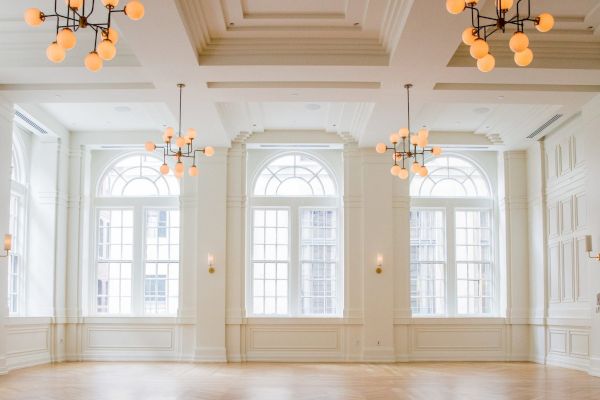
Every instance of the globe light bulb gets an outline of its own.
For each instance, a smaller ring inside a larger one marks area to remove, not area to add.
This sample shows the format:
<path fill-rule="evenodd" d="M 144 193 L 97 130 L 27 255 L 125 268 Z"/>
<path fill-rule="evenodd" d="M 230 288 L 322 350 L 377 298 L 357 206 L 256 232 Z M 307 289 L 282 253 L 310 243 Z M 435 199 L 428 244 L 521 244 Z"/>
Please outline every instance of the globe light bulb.
<path fill-rule="evenodd" d="M 65 0 L 65 2 L 69 7 L 73 9 L 77 9 L 81 8 L 82 5 L 84 0 Z"/>
<path fill-rule="evenodd" d="M 99 45 L 98 43 L 97 49 L 98 55 L 104 60 L 109 61 L 113 59 L 116 55 L 117 50 L 115 46 L 111 40 L 109 39 L 104 39 Z"/>
<path fill-rule="evenodd" d="M 103 62 L 102 60 L 96 51 L 91 51 L 85 58 L 84 63 L 87 69 L 92 72 L 97 72 L 101 70 L 103 66 Z"/>
<path fill-rule="evenodd" d="M 57 35 L 57 43 L 66 50 L 70 50 L 70 49 L 74 48 L 77 42 L 77 38 L 74 32 L 69 28 L 62 28 Z"/>
<path fill-rule="evenodd" d="M 523 51 L 528 48 L 529 44 L 529 39 L 528 37 L 525 33 L 521 32 L 515 32 L 512 36 L 509 42 L 509 46 L 512 51 L 516 53 L 519 52 Z"/>
<path fill-rule="evenodd" d="M 162 164 L 160 168 L 160 172 L 164 175 L 167 175 L 170 171 L 170 170 L 169 166 L 165 163 L 163 164 Z"/>
<path fill-rule="evenodd" d="M 514 0 L 495 0 L 500 2 L 500 8 L 502 11 L 506 11 L 508 10 L 513 6 Z"/>
<path fill-rule="evenodd" d="M 426 138 L 418 137 L 417 140 L 417 146 L 423 148 L 425 148 L 428 144 L 428 140 Z"/>
<path fill-rule="evenodd" d="M 392 144 L 395 144 L 399 142 L 400 140 L 400 135 L 397 133 L 392 133 L 391 135 L 390 133 L 389 139 Z"/>
<path fill-rule="evenodd" d="M 208 157 L 212 157 L 215 153 L 215 151 L 213 147 L 209 146 L 204 149 L 205 156 L 206 155 Z"/>
<path fill-rule="evenodd" d="M 192 140 L 196 139 L 197 135 L 197 133 L 195 129 L 191 128 L 190 127 L 187 131 L 187 136 Z"/>
<path fill-rule="evenodd" d="M 198 168 L 194 165 L 193 165 L 189 168 L 188 172 L 190 176 L 194 177 L 198 175 Z"/>
<path fill-rule="evenodd" d="M 107 30 L 102 30 L 102 35 L 103 39 L 107 39 L 111 41 L 114 45 L 116 45 L 119 39 L 119 32 L 112 28 L 108 28 Z"/>
<path fill-rule="evenodd" d="M 156 145 L 152 141 L 148 141 L 145 143 L 145 147 L 146 151 L 151 152 L 152 152 L 156 149 Z"/>
<path fill-rule="evenodd" d="M 187 136 L 184 136 L 186 146 L 187 145 L 192 143 L 192 142 L 190 138 L 188 138 L 190 137 L 186 135 Z"/>
<path fill-rule="evenodd" d="M 414 162 L 411 167 L 411 171 L 414 173 L 418 173 L 421 167 L 420 163 L 416 162 Z"/>
<path fill-rule="evenodd" d="M 175 173 L 184 172 L 184 164 L 180 161 L 178 161 L 175 166 Z"/>
<path fill-rule="evenodd" d="M 411 138 L 411 145 L 417 145 L 418 143 L 418 136 L 416 135 L 412 135 Z"/>
<path fill-rule="evenodd" d="M 380 143 L 376 145 L 376 152 L 380 154 L 386 153 L 387 147 L 384 143 Z"/>
<path fill-rule="evenodd" d="M 555 22 L 554 18 L 551 14 L 547 13 L 543 13 L 538 16 L 538 17 L 535 22 L 535 26 L 538 31 L 544 33 L 550 31 L 554 26 Z"/>
<path fill-rule="evenodd" d="M 440 147 L 433 147 L 432 152 L 433 155 L 436 156 L 440 156 L 442 153 L 442 148 Z"/>
<path fill-rule="evenodd" d="M 405 180 L 408 178 L 409 174 L 409 172 L 406 168 L 402 168 L 399 173 L 398 176 L 400 179 Z"/>
<path fill-rule="evenodd" d="M 145 11 L 143 4 L 140 1 L 136 0 L 130 0 L 128 4 L 125 7 L 125 14 L 132 20 L 136 21 L 141 19 L 144 17 Z"/>
<path fill-rule="evenodd" d="M 478 31 L 470 26 L 469 28 L 467 28 L 463 31 L 462 36 L 463 43 L 469 46 L 471 46 L 478 37 L 476 33 Z"/>
<path fill-rule="evenodd" d="M 179 172 L 176 171 L 175 173 L 175 177 L 178 179 L 182 179 L 184 175 L 184 171 L 183 170 Z"/>
<path fill-rule="evenodd" d="M 446 0 L 446 7 L 448 12 L 452 14 L 458 14 L 462 12 L 465 8 L 466 2 L 465 4 L 465 0 Z"/>
<path fill-rule="evenodd" d="M 40 9 L 36 8 L 29 8 L 25 10 L 24 15 L 24 19 L 26 23 L 30 26 L 35 27 L 40 25 L 44 22 L 45 18 L 43 13 L 42 13 Z"/>
<path fill-rule="evenodd" d="M 102 0 L 103 5 L 108 8 L 114 8 L 118 6 L 119 0 Z"/>
<path fill-rule="evenodd" d="M 60 63 L 65 59 L 66 55 L 66 50 L 62 47 L 56 42 L 52 42 L 48 47 L 46 51 L 47 58 L 52 62 L 55 63 Z"/>
<path fill-rule="evenodd" d="M 429 135 L 429 130 L 425 128 L 423 128 L 419 130 L 417 134 L 420 138 L 428 139 Z"/>
<path fill-rule="evenodd" d="M 170 139 L 174 136 L 174 129 L 171 127 L 167 127 L 165 131 L 165 136 Z"/>
<path fill-rule="evenodd" d="M 514 58 L 515 63 L 519 66 L 524 67 L 530 65 L 533 60 L 533 52 L 528 48 L 523 51 L 518 53 L 515 53 Z"/>
<path fill-rule="evenodd" d="M 408 137 L 410 134 L 410 132 L 408 128 L 401 128 L 398 133 L 402 139 L 408 138 Z"/>
<path fill-rule="evenodd" d="M 178 136 L 175 142 L 176 146 L 182 148 L 180 147 L 184 147 L 185 143 L 185 138 L 180 136 Z"/>
<path fill-rule="evenodd" d="M 391 167 L 390 172 L 393 176 L 399 176 L 400 170 L 401 172 L 401 167 L 399 165 L 395 165 Z"/>
<path fill-rule="evenodd" d="M 419 170 L 418 174 L 422 177 L 426 177 L 428 174 L 429 173 L 427 167 L 423 166 L 419 169 Z"/>
<path fill-rule="evenodd" d="M 478 69 L 482 72 L 491 72 L 495 67 L 495 63 L 496 63 L 495 59 L 491 54 L 487 54 L 486 56 L 478 60 L 477 61 L 477 65 Z"/>
<path fill-rule="evenodd" d="M 489 46 L 487 42 L 483 39 L 479 38 L 477 38 L 473 43 L 470 48 L 470 53 L 473 58 L 478 59 L 485 57 L 489 52 Z"/>

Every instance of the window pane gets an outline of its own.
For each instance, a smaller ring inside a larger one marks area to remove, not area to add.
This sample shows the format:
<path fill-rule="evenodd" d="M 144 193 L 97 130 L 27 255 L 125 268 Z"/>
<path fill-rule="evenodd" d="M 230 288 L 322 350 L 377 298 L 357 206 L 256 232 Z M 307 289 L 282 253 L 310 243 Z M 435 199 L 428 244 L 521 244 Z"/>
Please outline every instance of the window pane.
<path fill-rule="evenodd" d="M 145 211 L 145 245 L 144 298 L 144 313 L 149 314 L 176 314 L 178 308 L 179 286 L 179 229 L 180 225 L 179 211 L 171 209 L 151 209 Z"/>
<path fill-rule="evenodd" d="M 131 278 L 131 263 L 117 263 L 99 262 L 97 265 L 97 312 L 101 313 L 120 314 L 126 314 L 131 312 L 131 287 L 132 283 Z"/>
<path fill-rule="evenodd" d="M 445 313 L 445 285 L 446 252 L 445 231 L 445 213 L 441 210 L 413 209 L 410 214 L 410 240 L 411 274 L 411 307 L 414 315 L 432 315 Z"/>
<path fill-rule="evenodd" d="M 492 250 L 491 214 L 489 210 L 461 210 L 455 212 L 456 238 L 457 286 L 457 313 L 462 314 L 487 314 L 492 313 L 494 308 L 492 261 L 493 257 Z"/>
<path fill-rule="evenodd" d="M 253 209 L 252 279 L 253 314 L 288 314 L 288 273 L 289 251 L 288 246 L 289 228 L 289 210 L 275 209 Z"/>
<path fill-rule="evenodd" d="M 301 300 L 300 305 L 302 314 L 313 315 L 328 315 L 337 313 L 337 211 L 332 209 L 302 209 L 301 214 Z"/>

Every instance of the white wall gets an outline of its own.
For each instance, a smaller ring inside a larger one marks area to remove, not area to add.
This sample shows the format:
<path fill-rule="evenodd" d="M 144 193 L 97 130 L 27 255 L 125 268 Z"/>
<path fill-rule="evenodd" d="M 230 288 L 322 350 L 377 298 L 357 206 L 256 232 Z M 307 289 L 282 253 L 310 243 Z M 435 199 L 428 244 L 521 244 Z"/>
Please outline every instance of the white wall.
<path fill-rule="evenodd" d="M 503 360 L 529 360 L 588 370 L 599 375 L 600 365 L 600 319 L 592 312 L 592 296 L 600 291 L 598 263 L 589 262 L 581 250 L 583 236 L 591 231 L 600 249 L 600 211 L 590 205 L 600 202 L 600 190 L 592 172 L 600 170 L 600 161 L 594 154 L 600 124 L 599 99 L 584 109 L 580 116 L 564 124 L 543 141 L 531 145 L 526 152 L 469 152 L 489 175 L 497 200 L 499 251 L 503 285 L 501 315 L 491 318 L 413 318 L 410 313 L 408 226 L 409 201 L 408 184 L 389 175 L 390 159 L 329 134 L 322 137 L 344 148 L 328 161 L 338 173 L 343 170 L 344 257 L 344 314 L 338 318 L 247 318 L 245 308 L 246 181 L 248 171 L 260 158 L 249 158 L 244 138 L 234 142 L 230 149 L 218 149 L 215 158 L 201 160 L 199 179 L 185 179 L 181 197 L 183 246 L 181 257 L 182 279 L 179 315 L 171 318 L 105 318 L 88 315 L 89 236 L 91 197 L 100 166 L 118 153 L 102 149 L 98 146 L 108 144 L 129 146 L 146 141 L 145 132 L 65 134 L 59 130 L 58 139 L 32 144 L 33 155 L 48 168 L 33 172 L 32 187 L 40 203 L 33 212 L 44 222 L 32 230 L 32 235 L 51 235 L 50 243 L 31 259 L 46 281 L 31 302 L 40 318 L 0 319 L 0 371 L 52 360 L 71 360 L 322 361 Z M 0 309 L 6 314 L 6 276 L 0 273 Z M 310 137 L 288 133 L 285 141 L 315 143 Z M 206 253 L 215 254 L 216 274 L 207 273 Z M 376 254 L 383 254 L 383 275 L 375 274 Z M 278 138 L 256 135 L 247 142 L 277 142 Z M 8 124 L 0 122 L 2 148 L 6 148 Z M 3 188 L 0 209 L 7 210 L 8 198 Z M 9 168 L 0 166 L 0 173 L 9 177 Z M 1 214 L 0 229 L 8 219 Z"/>

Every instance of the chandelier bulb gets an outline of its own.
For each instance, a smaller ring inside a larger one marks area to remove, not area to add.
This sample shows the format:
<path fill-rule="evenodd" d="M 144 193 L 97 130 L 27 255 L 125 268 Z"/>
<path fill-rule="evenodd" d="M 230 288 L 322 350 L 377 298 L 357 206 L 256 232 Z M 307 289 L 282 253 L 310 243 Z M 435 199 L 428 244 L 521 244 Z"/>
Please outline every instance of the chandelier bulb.
<path fill-rule="evenodd" d="M 515 53 L 514 58 L 515 63 L 519 66 L 524 67 L 530 65 L 533 60 L 534 56 L 532 51 L 530 51 L 532 50 L 528 48 L 521 52 Z"/>
<path fill-rule="evenodd" d="M 392 144 L 397 144 L 400 140 L 400 135 L 397 133 L 392 133 L 391 135 L 390 133 L 389 139 Z"/>
<path fill-rule="evenodd" d="M 448 12 L 452 14 L 459 14 L 463 11 L 465 10 L 466 5 L 465 0 L 446 0 L 446 7 Z"/>
<path fill-rule="evenodd" d="M 555 22 L 554 18 L 551 14 L 547 13 L 543 13 L 538 16 L 538 17 L 535 22 L 535 26 L 538 31 L 544 33 L 550 31 L 554 26 Z"/>
<path fill-rule="evenodd" d="M 156 147 L 155 143 L 151 141 L 147 141 L 145 144 L 145 147 L 146 151 L 151 152 L 155 151 Z"/>
<path fill-rule="evenodd" d="M 428 139 L 429 135 L 429 130 L 425 128 L 423 128 L 419 130 L 417 135 L 421 138 Z"/>
<path fill-rule="evenodd" d="M 394 176 L 399 176 L 401 169 L 402 168 L 398 165 L 393 165 L 390 170 L 390 173 Z"/>
<path fill-rule="evenodd" d="M 66 50 L 70 50 L 75 47 L 77 42 L 77 38 L 74 32 L 69 28 L 63 28 L 57 35 L 57 43 Z"/>
<path fill-rule="evenodd" d="M 487 55 L 477 61 L 477 65 L 478 69 L 482 72 L 491 72 L 495 67 L 495 63 L 496 63 L 495 59 L 491 54 L 487 54 Z"/>
<path fill-rule="evenodd" d="M 180 136 L 178 136 L 175 142 L 176 146 L 180 148 L 185 146 L 185 142 L 186 142 L 184 137 Z"/>
<path fill-rule="evenodd" d="M 183 164 L 180 159 L 176 164 L 175 167 L 175 173 L 183 173 L 184 171 L 184 164 Z"/>
<path fill-rule="evenodd" d="M 398 177 L 403 180 L 405 180 L 407 179 L 409 175 L 409 171 L 405 168 L 401 168 L 399 172 Z"/>
<path fill-rule="evenodd" d="M 116 56 L 117 50 L 113 42 L 109 39 L 105 39 L 99 44 L 98 45 L 97 50 L 98 54 L 103 60 L 108 61 L 112 60 Z"/>
<path fill-rule="evenodd" d="M 55 63 L 60 63 L 65 59 L 66 55 L 66 50 L 55 41 L 49 45 L 46 51 L 47 58 L 52 62 Z"/>
<path fill-rule="evenodd" d="M 165 163 L 163 163 L 160 168 L 160 172 L 164 175 L 165 175 L 169 174 L 170 170 L 169 166 Z"/>
<path fill-rule="evenodd" d="M 175 177 L 178 179 L 182 179 L 184 175 L 183 169 L 181 172 L 177 172 L 176 170 L 175 175 Z"/>
<path fill-rule="evenodd" d="M 436 156 L 436 157 L 441 155 L 442 153 L 442 148 L 440 147 L 433 147 L 432 152 L 433 155 Z"/>
<path fill-rule="evenodd" d="M 376 145 L 376 152 L 380 154 L 386 153 L 387 147 L 384 143 L 380 143 Z"/>
<path fill-rule="evenodd" d="M 140 1 L 136 0 L 130 0 L 128 4 L 126 5 L 124 9 L 125 13 L 130 19 L 135 21 L 139 20 L 143 18 L 145 13 L 145 9 L 143 5 Z"/>
<path fill-rule="evenodd" d="M 40 25 L 44 22 L 45 18 L 44 14 L 42 13 L 40 9 L 36 8 L 29 8 L 25 10 L 24 15 L 24 19 L 25 21 L 29 26 L 36 27 Z"/>
<path fill-rule="evenodd" d="M 422 177 L 426 177 L 428 174 L 429 173 L 427 167 L 423 166 L 419 169 L 419 170 L 418 174 Z"/>
<path fill-rule="evenodd" d="M 65 4 L 67 4 L 69 8 L 77 10 L 77 9 L 81 8 L 82 5 L 84 0 L 65 0 Z"/>
<path fill-rule="evenodd" d="M 174 136 L 174 129 L 172 127 L 168 127 L 169 128 L 166 128 L 164 136 L 170 139 Z"/>
<path fill-rule="evenodd" d="M 112 8 L 116 8 L 119 2 L 119 0 L 102 0 L 103 5 L 107 8 L 114 9 Z"/>
<path fill-rule="evenodd" d="M 196 165 L 193 165 L 189 168 L 188 172 L 190 176 L 194 177 L 198 175 L 198 167 L 197 169 Z"/>
<path fill-rule="evenodd" d="M 462 39 L 464 44 L 470 46 L 471 46 L 478 37 L 477 33 L 477 29 L 470 27 L 464 30 L 462 34 Z"/>
<path fill-rule="evenodd" d="M 509 42 L 509 46 L 512 51 L 516 53 L 521 52 L 528 48 L 529 44 L 529 38 L 524 32 L 518 31 L 514 33 Z"/>
<path fill-rule="evenodd" d="M 411 171 L 416 174 L 417 173 L 418 173 L 421 167 L 420 163 L 419 163 L 415 161 L 412 165 L 411 167 Z"/>
<path fill-rule="evenodd" d="M 473 43 L 471 46 L 470 51 L 471 56 L 476 59 L 480 59 L 486 56 L 489 52 L 489 44 L 485 40 L 481 38 L 477 38 Z"/>
<path fill-rule="evenodd" d="M 188 136 L 190 140 L 192 140 L 196 139 L 197 135 L 197 133 L 195 129 L 193 128 L 189 128 L 187 131 L 187 136 Z"/>
<path fill-rule="evenodd" d="M 213 147 L 209 146 L 204 149 L 205 156 L 206 155 L 208 157 L 212 157 L 215 153 L 215 151 Z"/>
<path fill-rule="evenodd" d="M 102 35 L 103 39 L 107 39 L 111 41 L 114 45 L 116 45 L 119 39 L 119 32 L 112 28 L 108 28 L 108 29 L 102 31 Z"/>
<path fill-rule="evenodd" d="M 418 136 L 416 135 L 412 135 L 410 139 L 411 141 L 411 145 L 417 145 L 418 143 Z"/>
<path fill-rule="evenodd" d="M 401 128 L 398 133 L 402 139 L 407 139 L 410 134 L 410 132 L 408 128 Z"/>
<path fill-rule="evenodd" d="M 496 0 L 497 4 L 499 3 L 499 6 L 502 11 L 507 11 L 513 6 L 514 0 Z"/>
<path fill-rule="evenodd" d="M 92 72 L 97 72 L 101 70 L 103 66 L 103 62 L 102 60 L 96 51 L 91 51 L 85 58 L 84 63 L 87 69 Z"/>

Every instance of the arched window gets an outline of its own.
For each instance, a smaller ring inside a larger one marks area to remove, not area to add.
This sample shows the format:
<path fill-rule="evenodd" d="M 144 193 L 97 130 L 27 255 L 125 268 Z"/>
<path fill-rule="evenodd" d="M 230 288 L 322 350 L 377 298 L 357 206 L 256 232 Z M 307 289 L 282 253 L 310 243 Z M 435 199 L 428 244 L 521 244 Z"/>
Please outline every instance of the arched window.
<path fill-rule="evenodd" d="M 248 186 L 250 193 L 249 235 L 250 239 L 247 310 L 253 315 L 335 315 L 341 312 L 340 234 L 339 191 L 331 171 L 322 161 L 311 155 L 303 153 L 290 153 L 277 156 L 260 169 Z"/>
<path fill-rule="evenodd" d="M 18 129 L 13 135 L 13 143 L 11 157 L 11 180 L 10 211 L 9 230 L 13 239 L 13 243 L 8 266 L 8 301 L 9 315 L 16 315 L 23 314 L 24 310 L 25 265 L 24 260 L 26 251 L 25 246 L 27 242 L 26 237 L 27 198 L 28 194 L 27 181 L 26 158 L 24 152 L 24 147 L 19 134 Z"/>
<path fill-rule="evenodd" d="M 96 266 L 93 286 L 93 313 L 106 314 L 130 314 L 135 315 L 176 314 L 178 310 L 179 284 L 179 237 L 180 215 L 178 204 L 179 185 L 177 179 L 171 174 L 164 176 L 159 171 L 162 160 L 146 154 L 131 154 L 116 160 L 107 168 L 98 181 L 95 203 L 95 256 Z"/>
<path fill-rule="evenodd" d="M 411 260 L 411 302 L 413 315 L 489 315 L 497 312 L 499 292 L 496 287 L 497 277 L 494 249 L 493 199 L 489 181 L 482 169 L 469 159 L 456 155 L 448 155 L 428 161 L 429 177 L 414 176 L 410 185 L 411 202 L 410 225 Z"/>

